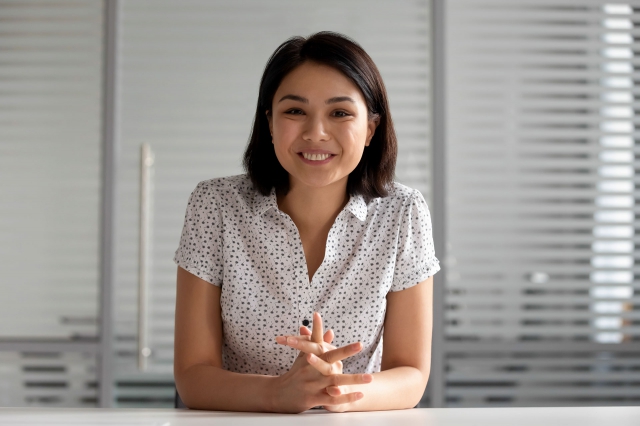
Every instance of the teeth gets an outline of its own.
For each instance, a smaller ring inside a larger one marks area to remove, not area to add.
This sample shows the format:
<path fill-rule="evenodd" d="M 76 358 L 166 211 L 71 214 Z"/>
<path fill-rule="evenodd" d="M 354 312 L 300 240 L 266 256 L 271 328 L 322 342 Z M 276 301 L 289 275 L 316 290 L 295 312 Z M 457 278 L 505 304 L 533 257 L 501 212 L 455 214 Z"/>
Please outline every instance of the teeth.
<path fill-rule="evenodd" d="M 330 157 L 330 154 L 316 154 L 302 153 L 303 157 L 308 160 L 315 161 L 320 161 L 325 160 Z"/>

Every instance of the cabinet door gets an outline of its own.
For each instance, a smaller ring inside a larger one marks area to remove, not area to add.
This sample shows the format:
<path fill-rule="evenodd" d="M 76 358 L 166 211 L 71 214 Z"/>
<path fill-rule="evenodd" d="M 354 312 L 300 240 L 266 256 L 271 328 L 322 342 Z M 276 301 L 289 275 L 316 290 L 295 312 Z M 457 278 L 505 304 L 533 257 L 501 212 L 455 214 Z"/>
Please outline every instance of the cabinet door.
<path fill-rule="evenodd" d="M 243 0 L 234 2 L 154 1 L 122 1 L 121 22 L 119 112 L 121 151 L 118 189 L 116 305 L 116 383 L 119 406 L 173 405 L 173 335 L 176 267 L 171 259 L 178 244 L 188 196 L 199 181 L 215 177 L 242 173 L 241 157 L 249 136 L 256 104 L 259 81 L 267 59 L 279 44 L 293 35 L 308 35 L 319 30 L 335 30 L 352 36 L 367 49 L 379 66 L 387 83 L 400 141 L 399 180 L 421 190 L 429 197 L 429 68 L 428 33 L 429 11 L 427 3 L 410 1 L 376 4 L 364 0 L 349 2 L 328 1 L 320 3 L 288 0 L 273 2 Z M 141 162 L 141 148 L 146 143 L 153 153 L 153 161 Z M 140 299 L 140 273 L 149 280 Z M 141 227 L 149 231 L 142 238 L 145 253 L 140 255 Z M 145 228 L 140 216 L 149 220 Z"/>

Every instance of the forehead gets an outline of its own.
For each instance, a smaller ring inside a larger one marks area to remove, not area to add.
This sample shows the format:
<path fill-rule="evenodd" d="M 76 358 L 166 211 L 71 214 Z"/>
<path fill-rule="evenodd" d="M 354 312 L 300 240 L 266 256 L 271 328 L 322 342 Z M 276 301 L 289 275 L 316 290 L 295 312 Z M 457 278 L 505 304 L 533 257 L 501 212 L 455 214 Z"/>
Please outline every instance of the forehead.
<path fill-rule="evenodd" d="M 306 62 L 293 70 L 283 78 L 276 92 L 276 97 L 288 94 L 300 95 L 310 99 L 314 96 L 323 97 L 322 102 L 327 98 L 343 95 L 348 95 L 354 97 L 354 99 L 364 102 L 364 99 L 360 90 L 354 82 L 337 69 L 326 65 L 312 62 Z"/>

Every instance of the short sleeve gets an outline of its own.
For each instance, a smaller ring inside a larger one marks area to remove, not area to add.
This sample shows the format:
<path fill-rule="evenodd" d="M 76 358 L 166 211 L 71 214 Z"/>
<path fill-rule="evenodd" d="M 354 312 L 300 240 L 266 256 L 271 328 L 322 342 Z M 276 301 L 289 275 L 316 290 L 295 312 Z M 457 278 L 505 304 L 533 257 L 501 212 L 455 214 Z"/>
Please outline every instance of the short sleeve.
<path fill-rule="evenodd" d="M 435 255 L 431 219 L 427 204 L 420 192 L 415 190 L 407 201 L 400 220 L 395 267 L 393 281 L 390 291 L 400 291 L 413 286 L 425 280 L 440 270 L 439 262 Z"/>
<path fill-rule="evenodd" d="M 178 248 L 175 253 L 174 260 L 176 264 L 189 272 L 206 281 L 217 286 L 221 286 L 223 273 L 222 232 L 222 226 L 221 213 L 215 195 L 215 190 L 204 182 L 200 182 L 190 196 L 187 206 L 183 228 Z"/>

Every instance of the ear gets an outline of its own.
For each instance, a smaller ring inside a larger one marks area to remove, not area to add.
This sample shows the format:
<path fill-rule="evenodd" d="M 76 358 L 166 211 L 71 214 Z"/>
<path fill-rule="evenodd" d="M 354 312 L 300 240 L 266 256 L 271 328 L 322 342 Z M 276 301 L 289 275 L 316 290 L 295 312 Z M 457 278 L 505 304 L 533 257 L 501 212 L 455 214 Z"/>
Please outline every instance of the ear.
<path fill-rule="evenodd" d="M 376 114 L 375 116 L 370 119 L 369 120 L 367 125 L 368 129 L 367 132 L 367 136 L 365 146 L 369 146 L 372 138 L 374 136 L 375 132 L 376 129 L 380 122 L 380 117 Z"/>

